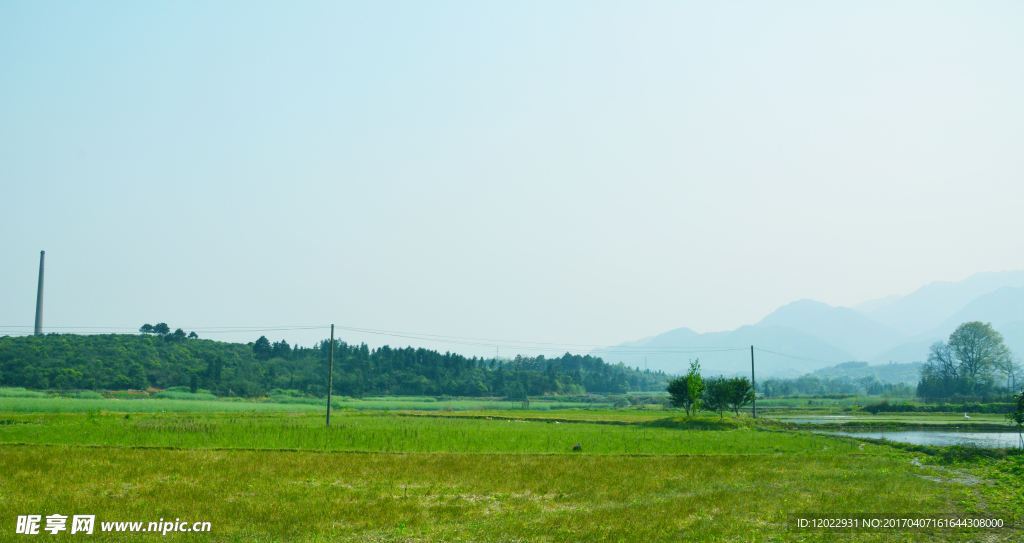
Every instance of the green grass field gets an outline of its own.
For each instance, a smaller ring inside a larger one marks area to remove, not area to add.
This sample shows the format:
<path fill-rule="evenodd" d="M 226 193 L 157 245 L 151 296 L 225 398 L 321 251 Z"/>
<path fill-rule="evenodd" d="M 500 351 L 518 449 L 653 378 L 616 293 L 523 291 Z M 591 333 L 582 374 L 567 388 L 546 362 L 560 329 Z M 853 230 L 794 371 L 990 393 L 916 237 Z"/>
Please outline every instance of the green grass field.
<path fill-rule="evenodd" d="M 797 529 L 794 515 L 839 516 L 856 514 L 1024 519 L 1023 456 L 949 453 L 941 454 L 785 429 L 771 422 L 713 415 L 690 419 L 656 409 L 428 411 L 337 411 L 328 430 L 323 425 L 323 413 L 295 408 L 306 404 L 277 404 L 291 409 L 260 409 L 268 404 L 223 401 L 0 398 L 0 496 L 1 540 L 13 540 L 17 515 L 96 514 L 97 526 L 93 536 L 42 533 L 47 540 L 265 542 L 398 541 L 1021 541 L 1020 528 L 999 531 L 943 530 L 814 531 Z M 160 518 L 212 523 L 210 533 L 101 532 L 102 522 L 158 522 Z M 125 412 L 106 407 L 161 402 L 182 403 L 178 408 Z M 210 405 L 247 406 L 249 410 L 213 412 Z M 54 401 L 82 402 L 59 411 L 52 409 Z M 6 409 L 8 401 L 19 400 L 18 410 Z"/>
<path fill-rule="evenodd" d="M 844 454 L 858 451 L 858 442 L 829 436 L 798 432 L 763 431 L 747 427 L 718 431 L 635 424 L 556 423 L 541 419 L 431 417 L 376 413 L 347 412 L 334 415 L 331 428 L 325 428 L 323 416 L 306 414 L 188 415 L 171 414 L 151 415 L 23 415 L 0 418 L 0 442 L 75 445 L 111 445 L 192 448 L 292 449 L 331 451 L 509 453 L 570 453 L 578 443 L 586 453 L 607 455 L 620 454 Z"/>
<path fill-rule="evenodd" d="M 244 401 L 240 399 L 189 399 L 188 396 L 205 396 L 177 393 L 182 398 L 118 399 L 114 398 L 90 399 L 50 396 L 5 396 L 0 393 L 0 413 L 9 412 L 36 413 L 40 412 L 61 413 L 81 413 L 97 410 L 124 413 L 208 413 L 266 411 L 271 412 L 316 411 L 323 412 L 326 408 L 326 400 L 281 398 L 256 401 Z M 369 398 L 360 400 L 350 399 L 332 401 L 333 410 L 414 410 L 425 411 L 510 410 L 520 408 L 521 402 L 464 399 L 428 402 L 417 399 L 409 400 L 401 398 Z M 592 404 L 535 400 L 531 400 L 529 411 L 554 411 L 566 409 L 595 408 L 607 408 L 607 404 Z"/>

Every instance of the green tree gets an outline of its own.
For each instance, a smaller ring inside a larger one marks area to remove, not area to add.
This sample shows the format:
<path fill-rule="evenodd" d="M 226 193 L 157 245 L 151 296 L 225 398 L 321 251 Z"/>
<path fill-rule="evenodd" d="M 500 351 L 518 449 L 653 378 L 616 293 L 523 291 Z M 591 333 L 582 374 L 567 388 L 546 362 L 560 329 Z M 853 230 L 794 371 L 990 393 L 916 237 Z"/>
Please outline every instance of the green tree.
<path fill-rule="evenodd" d="M 988 324 L 976 321 L 961 324 L 951 335 L 948 342 L 949 348 L 959 363 L 958 369 L 960 374 L 976 380 L 985 374 L 989 369 L 1002 367 L 1010 356 L 1009 350 L 1003 343 L 1002 335 Z"/>
<path fill-rule="evenodd" d="M 734 412 L 739 417 L 739 409 L 752 402 L 755 397 L 755 393 L 749 379 L 745 377 L 734 377 L 726 380 L 726 400 L 728 405 Z"/>
<path fill-rule="evenodd" d="M 723 377 L 709 378 L 705 382 L 705 388 L 701 407 L 707 411 L 718 412 L 724 419 L 724 410 L 728 409 L 727 396 L 727 382 Z"/>
<path fill-rule="evenodd" d="M 261 336 L 253 345 L 252 349 L 254 357 L 259 360 L 267 360 L 271 358 L 272 352 L 272 347 L 270 342 L 265 336 Z"/>
<path fill-rule="evenodd" d="M 145 324 L 140 327 L 139 332 L 143 334 L 150 334 L 154 333 L 154 327 L 150 324 Z"/>
<path fill-rule="evenodd" d="M 136 390 L 146 390 L 149 385 L 145 370 L 137 361 L 129 365 L 127 378 L 129 387 Z"/>
<path fill-rule="evenodd" d="M 699 359 L 691 361 L 689 370 L 687 374 L 672 380 L 668 383 L 667 390 L 670 395 L 670 401 L 674 406 L 685 408 L 688 418 L 699 409 L 705 386 L 703 378 L 701 377 Z"/>
<path fill-rule="evenodd" d="M 934 343 L 930 346 L 927 364 L 931 366 L 934 373 L 942 378 L 949 380 L 954 380 L 959 378 L 959 366 L 955 356 L 948 343 L 939 341 Z"/>
<path fill-rule="evenodd" d="M 275 342 L 272 346 L 271 356 L 274 358 L 291 359 L 291 348 L 287 342 L 283 339 L 279 342 Z"/>
<path fill-rule="evenodd" d="M 950 336 L 948 342 L 937 342 L 931 345 L 928 359 L 922 370 L 917 395 L 924 398 L 943 398 L 959 394 L 966 395 L 983 394 L 995 388 L 998 371 L 1004 373 L 1011 382 L 1013 377 L 1013 365 L 1011 351 L 1004 345 L 1002 335 L 992 328 L 990 324 L 972 321 L 960 325 Z"/>
<path fill-rule="evenodd" d="M 152 329 L 153 333 L 160 335 L 166 335 L 170 333 L 170 327 L 165 323 L 159 323 L 154 325 Z"/>
<path fill-rule="evenodd" d="M 209 381 L 216 384 L 220 384 L 223 365 L 223 361 L 222 356 L 218 355 L 209 361 L 207 365 L 206 376 Z"/>

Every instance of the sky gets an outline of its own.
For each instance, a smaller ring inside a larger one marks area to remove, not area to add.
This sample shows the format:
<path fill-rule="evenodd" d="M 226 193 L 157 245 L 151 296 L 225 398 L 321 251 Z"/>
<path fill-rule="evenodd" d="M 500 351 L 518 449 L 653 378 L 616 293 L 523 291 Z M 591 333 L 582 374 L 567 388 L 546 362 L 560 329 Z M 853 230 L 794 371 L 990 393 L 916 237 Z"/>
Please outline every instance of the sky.
<path fill-rule="evenodd" d="M 0 2 L 0 333 L 26 333 L 33 324 L 39 251 L 46 250 L 45 331 L 133 331 L 144 323 L 164 322 L 212 339 L 249 342 L 262 335 L 308 346 L 328 335 L 331 322 L 348 342 L 420 346 L 475 355 L 514 355 L 513 342 L 536 342 L 521 352 L 582 351 L 686 327 L 705 333 L 755 323 L 779 306 L 804 297 L 846 306 L 983 271 L 1024 269 L 1024 2 L 952 2 L 47 2 Z M 388 336 L 350 329 L 402 332 Z"/>

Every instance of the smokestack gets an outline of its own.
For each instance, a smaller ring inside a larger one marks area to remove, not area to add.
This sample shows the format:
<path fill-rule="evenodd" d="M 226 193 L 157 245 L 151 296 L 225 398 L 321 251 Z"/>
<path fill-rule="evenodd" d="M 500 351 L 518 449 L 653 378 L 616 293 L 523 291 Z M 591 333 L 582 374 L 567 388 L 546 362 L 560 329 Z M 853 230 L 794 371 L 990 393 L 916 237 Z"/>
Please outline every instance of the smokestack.
<path fill-rule="evenodd" d="M 35 335 L 42 335 L 42 321 L 43 299 L 44 260 L 45 255 L 45 251 L 41 251 L 40 256 L 39 275 L 37 297 L 37 305 L 35 319 L 35 327 L 34 331 Z"/>

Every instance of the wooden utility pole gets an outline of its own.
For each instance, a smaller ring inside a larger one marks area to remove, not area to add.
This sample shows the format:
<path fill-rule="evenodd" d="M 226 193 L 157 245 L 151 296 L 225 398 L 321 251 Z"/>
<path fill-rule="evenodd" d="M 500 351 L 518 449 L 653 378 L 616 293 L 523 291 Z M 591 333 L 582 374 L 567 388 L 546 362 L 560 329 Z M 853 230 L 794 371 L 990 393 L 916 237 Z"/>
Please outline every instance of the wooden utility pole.
<path fill-rule="evenodd" d="M 331 325 L 330 349 L 329 378 L 328 387 L 326 425 L 328 428 L 330 425 L 331 403 L 332 399 L 333 377 L 334 344 L 334 324 Z"/>
<path fill-rule="evenodd" d="M 751 345 L 751 383 L 754 394 L 753 400 L 752 407 L 753 418 L 756 418 L 756 386 L 754 366 L 754 347 L 755 346 Z"/>

